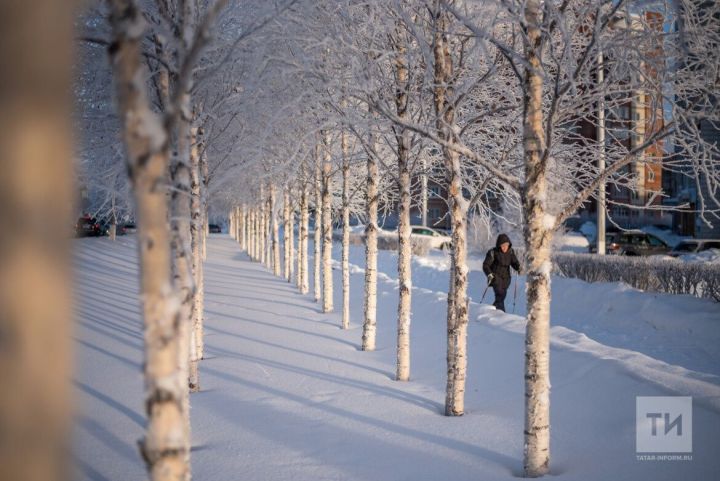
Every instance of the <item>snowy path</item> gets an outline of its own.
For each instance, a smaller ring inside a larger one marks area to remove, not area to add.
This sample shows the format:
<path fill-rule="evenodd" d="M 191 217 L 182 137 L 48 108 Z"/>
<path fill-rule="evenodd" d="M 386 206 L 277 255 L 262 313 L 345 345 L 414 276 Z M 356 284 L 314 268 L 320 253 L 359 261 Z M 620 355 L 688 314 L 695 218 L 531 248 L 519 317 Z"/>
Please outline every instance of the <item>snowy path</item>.
<path fill-rule="evenodd" d="M 359 351 L 363 273 L 352 274 L 351 330 L 340 330 L 339 314 L 321 314 L 311 297 L 298 294 L 295 288 L 249 260 L 227 236 L 211 236 L 206 271 L 206 358 L 201 365 L 201 392 L 192 396 L 194 480 L 382 480 L 443 481 L 515 479 L 521 469 L 523 409 L 523 335 L 485 323 L 472 322 L 469 337 L 470 362 L 465 417 L 442 417 L 445 376 L 445 306 L 437 292 L 416 288 L 413 293 L 412 380 L 408 383 L 393 382 L 396 282 L 382 275 L 378 287 L 378 351 L 369 354 Z M 133 239 L 126 236 L 113 245 L 106 239 L 80 239 L 76 251 L 78 312 L 76 385 L 79 404 L 75 436 L 75 453 L 79 480 L 143 479 L 144 471 L 135 446 L 143 427 L 141 363 L 142 348 Z M 554 347 L 551 366 L 553 381 L 552 471 L 562 480 L 718 479 L 719 467 L 720 412 L 695 405 L 693 462 L 641 462 L 635 456 L 635 397 L 639 395 L 666 395 L 670 392 L 629 372 L 625 364 L 568 348 Z M 340 308 L 339 274 L 336 270 L 336 308 Z"/>

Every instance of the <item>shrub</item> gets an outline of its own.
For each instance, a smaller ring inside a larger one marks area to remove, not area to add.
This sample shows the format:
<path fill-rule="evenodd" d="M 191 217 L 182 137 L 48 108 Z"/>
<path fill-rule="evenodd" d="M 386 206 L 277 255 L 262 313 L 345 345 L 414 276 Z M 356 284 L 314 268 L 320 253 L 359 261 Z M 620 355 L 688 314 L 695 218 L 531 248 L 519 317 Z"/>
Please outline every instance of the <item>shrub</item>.
<path fill-rule="evenodd" d="M 600 256 L 587 254 L 555 253 L 553 257 L 554 272 L 565 277 L 577 278 L 589 282 L 624 282 L 633 287 L 646 291 L 653 291 L 674 294 L 687 294 L 720 302 L 720 265 L 711 263 L 696 263 L 684 262 L 674 259 L 650 257 Z"/>

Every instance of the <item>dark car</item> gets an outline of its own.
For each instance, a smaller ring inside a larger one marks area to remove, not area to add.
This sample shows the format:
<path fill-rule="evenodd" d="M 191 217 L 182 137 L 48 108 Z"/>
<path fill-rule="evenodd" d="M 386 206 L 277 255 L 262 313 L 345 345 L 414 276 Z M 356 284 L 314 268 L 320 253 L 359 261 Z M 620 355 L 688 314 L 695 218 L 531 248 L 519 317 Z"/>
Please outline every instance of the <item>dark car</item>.
<path fill-rule="evenodd" d="M 608 253 L 631 256 L 637 256 L 660 255 L 666 254 L 670 251 L 670 247 L 666 243 L 656 236 L 640 231 L 626 231 L 620 233 L 615 241 L 609 244 Z"/>
<path fill-rule="evenodd" d="M 100 224 L 95 218 L 88 215 L 79 218 L 76 224 L 76 237 L 97 237 L 103 235 L 103 228 Z"/>
<path fill-rule="evenodd" d="M 692 239 L 690 240 L 686 240 L 681 242 L 672 249 L 669 254 L 671 256 L 676 257 L 687 254 L 698 253 L 710 249 L 720 249 L 720 240 L 716 239 Z"/>
<path fill-rule="evenodd" d="M 584 222 L 580 217 L 576 216 L 571 216 L 566 219 L 563 224 L 566 230 L 576 232 L 580 232 L 580 229 Z"/>
<path fill-rule="evenodd" d="M 208 229 L 210 234 L 211 233 L 221 233 L 222 231 L 221 227 L 217 224 L 209 224 Z"/>
<path fill-rule="evenodd" d="M 605 253 L 611 253 L 610 245 L 616 242 L 619 236 L 619 232 L 613 231 L 605 233 Z M 590 253 L 597 253 L 597 242 L 598 241 L 594 240 L 589 243 L 589 249 L 588 247 Z"/>
<path fill-rule="evenodd" d="M 102 235 L 109 235 L 112 227 L 112 223 L 109 219 L 105 221 L 101 221 L 100 224 L 102 231 Z M 116 236 L 122 236 L 127 234 L 126 225 L 121 223 L 115 223 L 115 232 Z"/>

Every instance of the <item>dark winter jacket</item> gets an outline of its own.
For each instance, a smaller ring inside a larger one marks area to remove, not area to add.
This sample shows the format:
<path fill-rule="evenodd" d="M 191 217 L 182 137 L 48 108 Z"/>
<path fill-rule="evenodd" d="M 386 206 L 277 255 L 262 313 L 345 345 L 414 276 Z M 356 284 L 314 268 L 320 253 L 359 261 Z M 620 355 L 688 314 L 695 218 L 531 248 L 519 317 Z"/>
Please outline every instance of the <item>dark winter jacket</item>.
<path fill-rule="evenodd" d="M 520 264 L 513 249 L 509 237 L 505 234 L 499 234 L 495 247 L 489 250 L 483 263 L 483 271 L 486 276 L 493 273 L 494 277 L 493 284 L 505 288 L 509 287 L 511 279 L 510 266 L 519 273 L 520 271 Z M 510 244 L 509 249 L 504 254 L 500 248 L 500 245 L 506 242 Z"/>

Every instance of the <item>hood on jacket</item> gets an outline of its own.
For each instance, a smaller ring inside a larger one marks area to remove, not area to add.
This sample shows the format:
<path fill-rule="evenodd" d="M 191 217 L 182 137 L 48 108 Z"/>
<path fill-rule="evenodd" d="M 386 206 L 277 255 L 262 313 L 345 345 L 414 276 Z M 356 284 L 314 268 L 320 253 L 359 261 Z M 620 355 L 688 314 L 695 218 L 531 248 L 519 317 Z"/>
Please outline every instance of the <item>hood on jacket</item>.
<path fill-rule="evenodd" d="M 496 247 L 499 249 L 501 245 L 502 244 L 506 242 L 510 244 L 510 248 L 512 248 L 512 243 L 509 237 L 505 234 L 503 233 L 498 236 L 496 243 Z"/>

